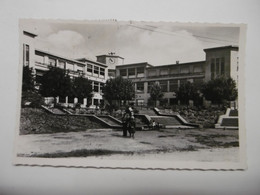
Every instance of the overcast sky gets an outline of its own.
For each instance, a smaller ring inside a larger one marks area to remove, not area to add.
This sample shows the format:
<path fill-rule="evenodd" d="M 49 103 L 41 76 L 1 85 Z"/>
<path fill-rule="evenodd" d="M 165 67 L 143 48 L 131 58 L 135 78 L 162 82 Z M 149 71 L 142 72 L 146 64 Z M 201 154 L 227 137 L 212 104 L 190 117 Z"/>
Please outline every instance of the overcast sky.
<path fill-rule="evenodd" d="M 54 20 L 29 20 L 21 20 L 20 25 L 21 29 L 37 34 L 36 43 L 36 48 L 59 55 L 68 57 L 73 59 L 85 57 L 92 60 L 96 61 L 96 56 L 113 52 L 125 59 L 125 63 L 147 62 L 153 65 L 161 65 L 174 63 L 178 60 L 180 63 L 187 62 L 205 60 L 205 54 L 203 49 L 207 48 L 231 45 L 238 45 L 239 39 L 239 27 L 226 26 L 198 25 L 170 23 L 146 22 L 118 22 L 114 21 L 104 22 L 97 22 Z"/>

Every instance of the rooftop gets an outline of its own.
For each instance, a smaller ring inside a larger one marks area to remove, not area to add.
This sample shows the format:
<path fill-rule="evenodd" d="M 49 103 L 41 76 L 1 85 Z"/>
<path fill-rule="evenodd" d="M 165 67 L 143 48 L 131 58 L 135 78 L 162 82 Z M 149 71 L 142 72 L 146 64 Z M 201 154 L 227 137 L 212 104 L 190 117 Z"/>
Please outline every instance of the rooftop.
<path fill-rule="evenodd" d="M 239 49 L 239 47 L 235 45 L 230 45 L 226 46 L 222 46 L 220 47 L 208 48 L 204 49 L 205 53 L 207 51 L 218 50 L 225 49 L 229 49 L 238 51 Z"/>
<path fill-rule="evenodd" d="M 33 38 L 37 36 L 37 35 L 27 31 L 23 31 L 23 34 Z"/>
<path fill-rule="evenodd" d="M 68 61 L 83 65 L 85 66 L 86 64 L 83 62 L 88 62 L 92 63 L 106 67 L 108 66 L 102 63 L 86 59 L 87 58 L 75 59 L 77 60 L 73 59 L 72 59 L 62 56 L 58 55 L 48 52 L 42 50 L 36 49 L 35 51 L 39 53 L 47 54 L 47 55 L 55 57 Z M 85 61 L 82 60 L 84 59 Z M 81 60 L 83 61 L 80 61 Z"/>
<path fill-rule="evenodd" d="M 196 62 L 191 62 L 179 63 L 171 64 L 161 65 L 157 66 L 149 67 L 149 69 L 158 68 L 162 68 L 174 66 L 183 65 L 198 64 L 205 63 L 205 61 L 194 61 Z"/>
<path fill-rule="evenodd" d="M 117 65 L 116 68 L 127 67 L 139 66 L 144 67 L 144 66 L 147 67 L 154 67 L 152 65 L 147 62 L 141 62 L 139 63 L 126 64 L 122 65 Z"/>
<path fill-rule="evenodd" d="M 95 56 L 98 58 L 99 57 L 114 57 L 124 59 L 123 57 L 116 55 L 110 54 L 107 54 L 103 55 L 99 55 Z"/>

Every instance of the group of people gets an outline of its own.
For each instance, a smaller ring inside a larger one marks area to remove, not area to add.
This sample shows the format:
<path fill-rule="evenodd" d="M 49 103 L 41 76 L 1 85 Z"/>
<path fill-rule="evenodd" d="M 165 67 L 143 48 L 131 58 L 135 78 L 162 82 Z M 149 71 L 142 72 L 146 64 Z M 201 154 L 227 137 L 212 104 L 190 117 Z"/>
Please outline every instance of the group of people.
<path fill-rule="evenodd" d="M 127 137 L 128 132 L 130 136 L 132 138 L 134 138 L 135 133 L 135 129 L 136 123 L 135 125 L 134 111 L 132 106 L 128 106 L 126 109 L 124 114 L 123 117 L 122 122 L 123 120 L 123 136 L 126 137 Z"/>
<path fill-rule="evenodd" d="M 133 107 L 131 105 L 126 108 L 126 109 L 122 119 L 123 125 L 123 136 L 126 137 L 128 136 L 128 132 L 130 136 L 132 138 L 134 138 L 135 134 L 136 124 L 135 122 L 134 111 Z M 161 126 L 160 125 L 157 121 L 156 123 L 155 121 L 150 119 L 149 122 L 148 127 L 149 125 L 149 129 L 159 130 Z"/>
<path fill-rule="evenodd" d="M 160 129 L 160 124 L 159 123 L 154 121 L 155 120 L 151 120 L 149 126 L 149 128 L 156 129 Z"/>

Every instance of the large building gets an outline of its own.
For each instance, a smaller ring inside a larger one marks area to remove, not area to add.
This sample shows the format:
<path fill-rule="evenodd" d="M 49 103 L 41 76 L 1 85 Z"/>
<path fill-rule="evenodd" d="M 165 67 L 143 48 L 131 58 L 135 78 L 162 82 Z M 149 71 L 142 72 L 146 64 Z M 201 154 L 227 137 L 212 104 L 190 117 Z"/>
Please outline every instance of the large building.
<path fill-rule="evenodd" d="M 135 101 L 137 105 L 147 104 L 150 96 L 150 88 L 155 82 L 159 83 L 164 94 L 163 98 L 167 99 L 168 104 L 173 104 L 177 103 L 176 98 L 176 93 L 178 89 L 183 83 L 188 82 L 199 84 L 204 81 L 208 81 L 212 79 L 216 78 L 220 76 L 224 76 L 231 77 L 238 83 L 238 46 L 225 46 L 223 47 L 209 48 L 204 50 L 206 54 L 206 61 L 201 61 L 185 63 L 179 63 L 178 61 L 174 64 L 155 66 L 151 65 L 146 62 L 142 63 L 128 64 L 120 65 L 116 66 L 116 76 L 121 76 L 124 78 L 131 79 L 135 85 L 136 94 Z"/>
<path fill-rule="evenodd" d="M 87 78 L 92 82 L 93 97 L 89 100 L 85 98 L 80 100 L 80 99 L 73 97 L 67 97 L 63 98 L 59 97 L 58 101 L 66 105 L 77 103 L 80 103 L 85 106 L 88 105 L 99 105 L 103 100 L 102 93 L 102 89 L 108 77 L 108 69 L 106 64 L 86 59 L 87 58 L 75 59 L 71 59 L 41 50 L 35 48 L 34 43 L 34 39 L 37 35 L 24 31 L 23 30 L 21 37 L 21 48 L 22 54 L 20 60 L 20 64 L 24 66 L 28 66 L 33 69 L 34 73 L 36 77 L 36 82 L 40 83 L 39 82 L 42 76 L 49 68 L 49 66 L 59 67 L 68 71 L 71 78 L 76 77 L 82 75 Z"/>
<path fill-rule="evenodd" d="M 168 104 L 176 104 L 176 93 L 181 84 L 188 82 L 200 84 L 204 81 L 208 81 L 219 76 L 226 76 L 231 77 L 238 83 L 238 46 L 227 46 L 204 49 L 205 55 L 205 61 L 201 61 L 185 63 L 181 63 L 177 62 L 173 64 L 163 65 L 152 65 L 146 62 L 130 64 L 124 64 L 124 58 L 121 57 L 112 52 L 107 55 L 101 55 L 97 56 L 97 61 L 93 61 L 85 58 L 75 59 L 71 59 L 34 48 L 34 40 L 37 35 L 22 30 L 20 47 L 22 54 L 20 60 L 20 65 L 32 67 L 36 76 L 36 80 L 39 81 L 44 72 L 47 71 L 49 66 L 53 66 L 62 68 L 68 70 L 71 77 L 75 77 L 82 75 L 92 81 L 93 92 L 93 96 L 91 100 L 84 99 L 80 100 L 76 98 L 71 98 L 67 97 L 63 99 L 60 98 L 59 101 L 67 104 L 79 102 L 85 106 L 88 105 L 98 105 L 103 99 L 102 88 L 107 80 L 107 79 L 119 76 L 132 80 L 135 86 L 136 95 L 134 100 L 137 105 L 146 105 L 150 96 L 149 92 L 151 87 L 155 82 L 159 83 L 164 94 L 163 98 L 167 100 Z"/>

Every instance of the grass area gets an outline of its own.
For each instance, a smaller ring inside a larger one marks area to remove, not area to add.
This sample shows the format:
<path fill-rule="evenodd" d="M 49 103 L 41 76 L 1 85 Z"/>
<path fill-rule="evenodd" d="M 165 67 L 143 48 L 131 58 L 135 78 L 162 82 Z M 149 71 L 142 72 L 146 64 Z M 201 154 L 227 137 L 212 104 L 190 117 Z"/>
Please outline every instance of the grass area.
<path fill-rule="evenodd" d="M 138 131 L 136 134 L 135 139 L 130 139 L 130 137 L 123 137 L 121 131 L 117 131 L 110 129 L 90 129 L 92 130 L 78 132 L 62 133 L 38 135 L 20 136 L 20 143 L 30 143 L 30 145 L 24 145 L 17 154 L 21 157 L 32 157 L 51 158 L 74 157 L 106 156 L 121 155 L 135 155 L 158 154 L 170 153 L 178 151 L 178 152 L 199 151 L 203 149 L 212 149 L 217 148 L 221 149 L 239 147 L 238 132 L 237 130 L 205 129 L 204 130 L 196 129 L 188 129 L 184 130 L 174 129 L 169 129 L 162 131 Z"/>
<path fill-rule="evenodd" d="M 104 128 L 104 126 L 96 121 L 95 120 L 94 118 L 90 117 L 83 116 L 61 115 L 55 115 L 48 113 L 42 109 L 36 108 L 22 108 L 21 110 L 20 125 L 20 134 L 31 134 L 52 133 L 63 132 L 80 131 L 84 131 L 88 129 L 93 129 Z"/>
<path fill-rule="evenodd" d="M 102 149 L 92 150 L 84 149 L 80 149 L 82 150 L 76 150 L 68 152 L 60 152 L 52 153 L 36 154 L 29 157 L 49 158 L 54 158 L 71 157 L 83 157 L 96 156 L 100 156 L 116 154 L 127 154 L 131 155 L 134 153 L 130 151 L 125 152 L 121 151 L 114 151 Z"/>

